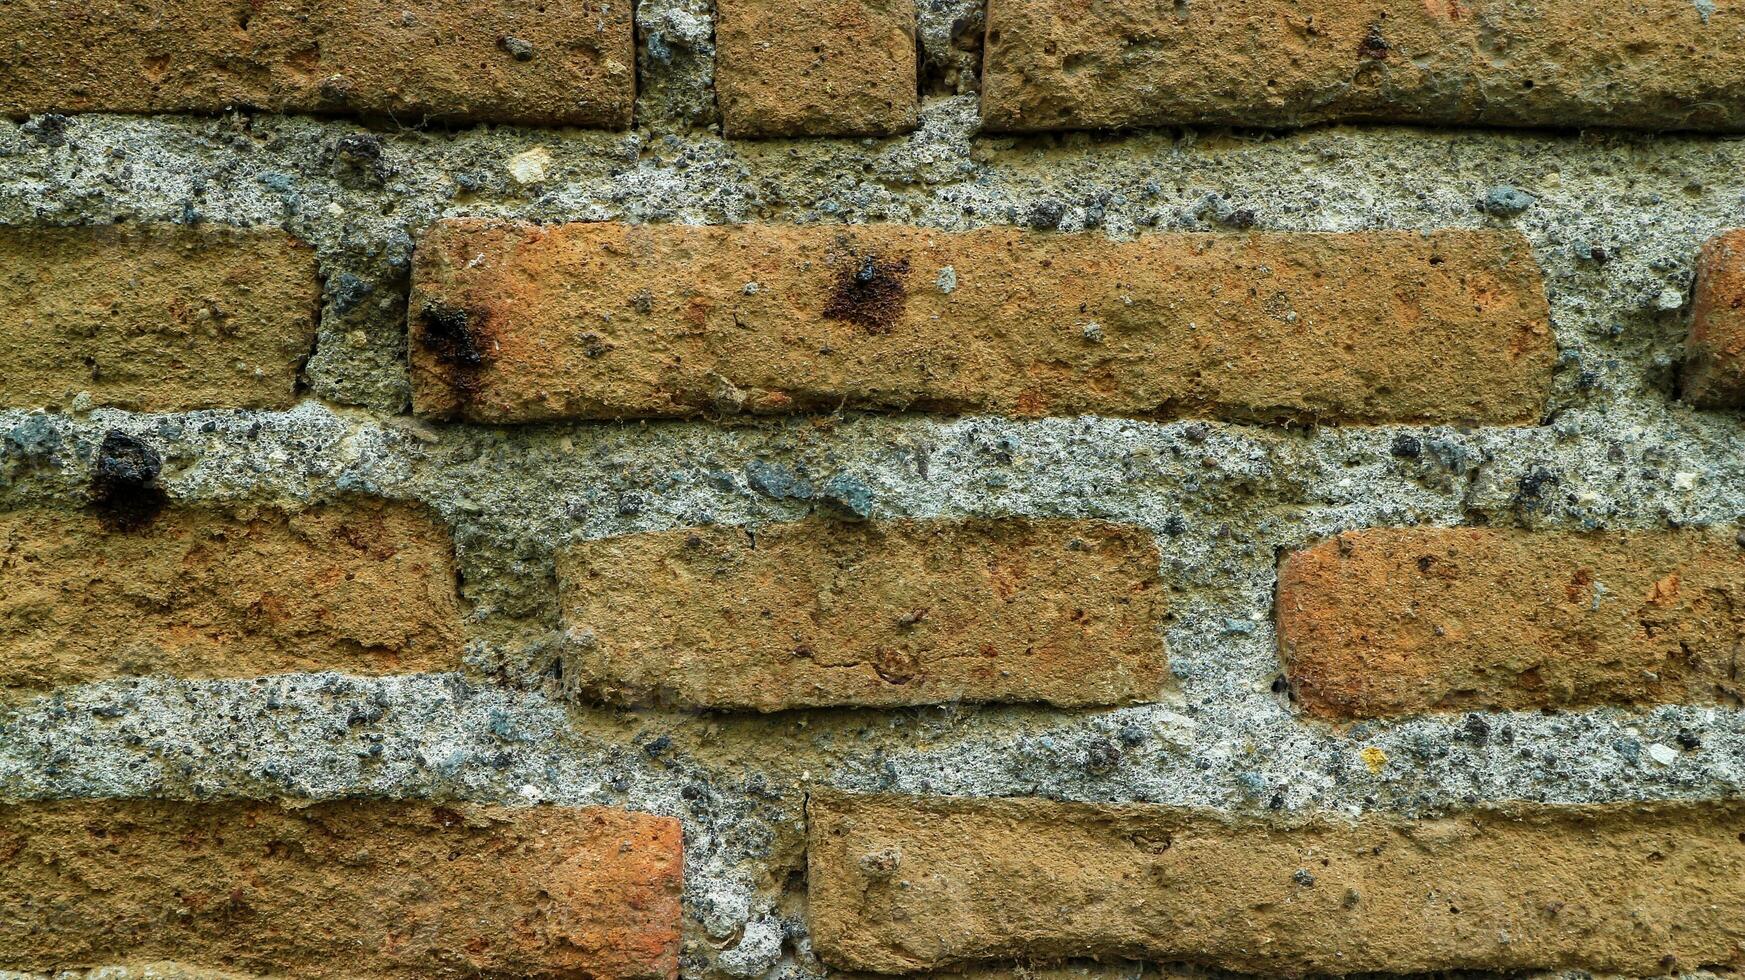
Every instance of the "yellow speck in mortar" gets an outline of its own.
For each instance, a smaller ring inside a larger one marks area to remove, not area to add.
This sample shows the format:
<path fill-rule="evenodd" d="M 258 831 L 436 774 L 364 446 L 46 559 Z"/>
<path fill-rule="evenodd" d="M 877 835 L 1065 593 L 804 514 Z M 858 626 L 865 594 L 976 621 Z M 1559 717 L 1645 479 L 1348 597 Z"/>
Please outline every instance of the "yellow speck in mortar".
<path fill-rule="evenodd" d="M 1382 750 L 1375 747 L 1367 747 L 1362 750 L 1360 754 L 1366 765 L 1372 773 L 1379 773 L 1386 765 L 1388 761 L 1388 755 Z"/>

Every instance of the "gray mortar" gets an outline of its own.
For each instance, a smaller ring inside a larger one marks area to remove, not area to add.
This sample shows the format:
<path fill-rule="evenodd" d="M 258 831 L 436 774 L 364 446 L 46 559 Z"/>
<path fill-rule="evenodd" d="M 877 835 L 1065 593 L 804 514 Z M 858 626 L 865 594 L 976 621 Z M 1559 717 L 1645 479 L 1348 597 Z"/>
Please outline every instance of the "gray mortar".
<path fill-rule="evenodd" d="M 461 674 L 368 679 L 313 674 L 252 681 L 120 680 L 59 691 L 0 711 L 0 797 L 335 797 L 351 795 L 626 805 L 683 819 L 687 853 L 685 975 L 819 977 L 804 920 L 802 804 L 807 787 L 1177 803 L 1261 815 L 1276 810 L 1433 812 L 1487 800 L 1597 801 L 1736 796 L 1745 788 L 1745 712 L 1736 707 L 1438 716 L 1339 729 L 1300 720 L 1272 685 L 1280 673 L 1270 615 L 1277 552 L 1343 530 L 1377 525 L 1482 523 L 1556 530 L 1737 525 L 1745 520 L 1745 431 L 1737 414 L 1696 412 L 1673 400 L 1693 259 L 1704 238 L 1745 221 L 1745 139 L 1332 127 L 1286 135 L 1206 130 L 1026 138 L 976 137 L 974 96 L 931 98 L 919 132 L 894 140 L 728 143 L 709 133 L 710 11 L 695 0 L 643 4 L 643 128 L 624 134 L 483 127 L 458 131 L 370 130 L 352 123 L 281 117 L 73 117 L 64 128 L 0 124 L 0 224 L 196 221 L 281 227 L 315 244 L 328 289 L 304 402 L 283 413 L 0 412 L 0 506 L 80 502 L 95 446 L 110 428 L 137 434 L 163 452 L 168 490 L 179 501 L 312 503 L 355 492 L 426 501 L 454 526 L 472 633 Z M 1025 421 L 917 416 L 488 428 L 438 425 L 408 418 L 403 325 L 407 256 L 419 232 L 443 215 L 654 222 L 909 222 L 946 230 L 1035 221 L 1124 239 L 1154 230 L 1346 230 L 1520 227 L 1545 270 L 1562 361 L 1544 425 L 1520 428 L 1288 428 L 1087 418 Z M 788 521 L 820 505 L 800 489 L 840 477 L 865 483 L 876 517 L 1023 514 L 1109 518 L 1153 531 L 1175 603 L 1167 634 L 1175 682 L 1159 704 L 1097 712 L 962 707 L 747 715 L 605 708 L 573 701 L 554 672 L 560 639 L 552 556 L 567 541 L 688 525 Z M 938 40 L 968 7 L 922 4 L 921 33 L 936 60 Z M 1486 213 L 1487 194 L 1505 184 L 1535 199 L 1512 219 Z M 546 173 L 522 184 L 508 161 L 542 147 Z M 1388 758 L 1374 773 L 1359 753 L 1373 746 Z M 1418 440 L 1418 457 L 1395 455 L 1401 437 Z"/>

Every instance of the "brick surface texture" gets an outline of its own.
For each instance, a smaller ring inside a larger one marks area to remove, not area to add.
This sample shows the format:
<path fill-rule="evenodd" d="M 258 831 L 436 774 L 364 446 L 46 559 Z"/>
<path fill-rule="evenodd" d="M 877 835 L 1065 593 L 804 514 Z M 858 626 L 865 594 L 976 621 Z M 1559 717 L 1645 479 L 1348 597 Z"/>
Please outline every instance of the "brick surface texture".
<path fill-rule="evenodd" d="M 1145 533 L 1095 522 L 1009 521 L 848 523 L 831 521 L 672 531 L 587 542 L 568 551 L 558 564 L 570 641 L 566 675 L 590 693 L 608 700 L 761 710 L 827 706 L 893 706 L 956 702 L 1036 701 L 1069 707 L 1153 700 L 1167 677 L 1161 627 L 1166 605 L 1155 547 Z"/>
<path fill-rule="evenodd" d="M 631 121 L 635 86 L 631 4 L 605 0 L 420 0 L 391 4 L 368 0 L 66 0 L 0 4 L 0 36 L 7 37 L 8 57 L 0 63 L 0 111 L 9 114 L 80 111 L 217 113 L 236 108 L 383 118 L 403 123 L 474 120 L 625 128 Z"/>
<path fill-rule="evenodd" d="M 1193 124 L 1290 127 L 1340 119 L 1542 127 L 1617 127 L 1737 131 L 1745 128 L 1745 11 L 1732 4 L 1694 4 L 1684 0 L 1640 0 L 1622 17 L 1609 6 L 1559 0 L 1238 0 L 1214 3 L 1158 3 L 1151 0 L 989 0 L 982 110 L 985 125 L 995 130 L 1023 131 Z"/>
<path fill-rule="evenodd" d="M 906 0 L 720 0 L 717 17 L 717 87 L 725 133 L 732 137 L 858 136 L 890 135 L 914 129 L 918 118 L 915 6 Z"/>
<path fill-rule="evenodd" d="M 0 805 L 0 861 L 11 898 L 0 922 L 0 953 L 22 968 L 49 969 L 66 963 L 161 959 L 294 976 L 407 978 L 476 976 L 676 978 L 681 869 L 680 828 L 673 819 L 608 808 L 511 808 L 405 802 L 337 802 L 297 808 L 270 803 L 120 801 Z"/>
<path fill-rule="evenodd" d="M 415 406 L 422 415 L 492 422 L 867 409 L 978 412 L 1032 416 L 1089 413 L 1150 416 L 1213 415 L 1233 418 L 1524 423 L 1538 420 L 1555 357 L 1539 271 L 1525 242 L 1513 234 L 1487 232 L 1211 235 L 1148 235 L 1128 244 L 1097 236 L 1036 235 L 1000 229 L 951 234 L 906 227 L 642 226 L 600 223 L 539 227 L 478 221 L 440 223 L 418 246 L 411 338 Z"/>
<path fill-rule="evenodd" d="M 0 642 L 8 652 L 0 668 L 0 688 L 38 688 L 127 676 L 167 674 L 188 677 L 243 677 L 318 669 L 363 674 L 455 669 L 460 662 L 460 611 L 447 529 L 418 507 L 356 501 L 289 514 L 267 509 L 244 514 L 169 507 L 141 528 L 111 529 L 103 514 L 29 509 L 0 514 Z"/>
<path fill-rule="evenodd" d="M 1745 0 L 0 0 L 0 980 L 1175 980 L 1410 977 L 1473 980 L 1745 980 L 1745 185 Z"/>
<path fill-rule="evenodd" d="M 1707 242 L 1698 260 L 1694 299 L 1687 345 L 1688 359 L 1683 380 L 1683 395 L 1692 403 L 1707 407 L 1745 407 L 1745 230 L 1735 229 Z"/>
<path fill-rule="evenodd" d="M 1299 705 L 1310 714 L 1332 718 L 1361 718 L 1445 710 L 1514 710 L 1673 703 L 1724 703 L 1741 695 L 1738 652 L 1744 628 L 1745 554 L 1731 536 L 1684 532 L 1578 535 L 1510 530 L 1458 529 L 1374 529 L 1349 533 L 1286 557 L 1279 572 L 1278 621 L 1281 648 Z"/>
<path fill-rule="evenodd" d="M 1745 947 L 1745 930 L 1735 913 L 1745 905 L 1745 812 L 1737 803 L 1566 807 L 1526 807 L 1410 821 L 1382 817 L 1265 824 L 1170 807 L 818 793 L 809 801 L 809 876 L 814 936 L 825 961 L 839 967 L 898 973 L 999 956 L 1124 955 L 1188 961 L 1267 975 L 1558 968 L 1651 975 L 1669 962 L 1731 962 Z"/>
<path fill-rule="evenodd" d="M 126 225 L 94 228 L 0 228 L 0 306 L 5 309 L 8 342 L 0 347 L 0 407 L 68 406 L 82 392 L 98 403 L 145 411 L 172 411 L 224 407 L 284 408 L 293 402 L 298 369 L 314 343 L 319 289 L 314 251 L 278 231 Z"/>

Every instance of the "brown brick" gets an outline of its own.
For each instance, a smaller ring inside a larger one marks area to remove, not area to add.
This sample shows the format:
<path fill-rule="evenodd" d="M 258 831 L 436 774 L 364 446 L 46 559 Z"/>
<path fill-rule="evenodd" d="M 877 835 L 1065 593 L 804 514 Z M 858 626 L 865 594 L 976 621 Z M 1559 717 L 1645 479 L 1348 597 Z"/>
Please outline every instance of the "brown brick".
<path fill-rule="evenodd" d="M 211 113 L 246 107 L 278 112 L 360 116 L 414 124 L 425 120 L 506 122 L 626 128 L 631 124 L 635 82 L 631 3 L 617 0 L 400 0 L 136 0 L 65 0 L 0 4 L 0 33 L 8 52 L 0 61 L 0 113 L 16 115 L 53 111 L 178 112 Z"/>
<path fill-rule="evenodd" d="M 894 521 L 857 524 L 817 520 L 747 529 L 721 527 L 651 533 L 591 541 L 575 546 L 559 560 L 559 575 L 570 638 L 565 672 L 585 693 L 611 701 L 772 710 L 819 706 L 891 706 L 954 702 L 1037 701 L 1068 707 L 1153 700 L 1167 679 L 1162 630 L 1165 603 L 1155 543 L 1143 532 L 1098 522 L 1010 519 L 955 521 Z"/>
<path fill-rule="evenodd" d="M 1745 553 L 1729 538 L 1696 532 L 1648 532 L 1592 535 L 1463 528 L 1457 529 L 1381 529 L 1352 532 L 1289 556 L 1279 569 L 1279 640 L 1300 708 L 1326 718 L 1362 718 L 1444 710 L 1508 710 L 1737 701 L 1740 691 L 1735 653 L 1745 612 Z"/>
<path fill-rule="evenodd" d="M 1114 955 L 1183 960 L 1265 975 L 1337 974 L 1562 968 L 1650 975 L 1684 966 L 1736 962 L 1745 952 L 1745 806 L 1738 803 L 1512 808 L 1413 822 L 1380 815 L 1267 823 L 1163 806 L 844 795 L 815 791 L 809 802 L 809 903 L 814 944 L 827 964 L 892 973 L 989 958 Z"/>
<path fill-rule="evenodd" d="M 0 514 L 0 680 L 0 688 L 31 689 L 144 674 L 205 678 L 329 670 L 361 675 L 458 669 L 461 635 L 452 548 L 447 532 L 419 507 L 362 501 L 287 514 L 269 510 L 237 515 L 210 510 L 170 508 L 135 531 L 109 530 L 99 514 L 32 509 Z"/>
<path fill-rule="evenodd" d="M 718 0 L 716 89 L 727 137 L 818 136 L 882 136 L 913 130 L 918 120 L 918 83 L 914 4 L 909 0 Z"/>
<path fill-rule="evenodd" d="M 1683 381 L 1683 398 L 1700 407 L 1745 407 L 1745 229 L 1726 232 L 1706 244 L 1699 258 L 1687 353 L 1688 358 Z"/>
<path fill-rule="evenodd" d="M 1511 232 L 1200 235 L 1159 233 L 1121 244 L 1100 235 L 1053 235 L 998 229 L 953 233 L 898 226 L 632 226 L 610 223 L 534 227 L 463 219 L 439 224 L 420 244 L 415 265 L 411 345 L 415 406 L 421 414 L 496 423 L 568 418 L 685 417 L 717 412 L 773 413 L 865 409 L 1044 415 L 1103 414 L 1163 417 L 1203 414 L 1243 419 L 1521 423 L 1538 421 L 1556 355 L 1540 273 L 1525 239 Z"/>
<path fill-rule="evenodd" d="M 319 292 L 314 251 L 276 230 L 124 225 L 74 228 L 0 228 L 0 307 L 8 311 L 7 343 L 0 350 L 0 407 L 67 406 L 76 393 L 87 392 L 96 403 L 144 411 L 180 411 L 207 408 L 284 408 L 294 403 L 297 375 L 315 337 Z M 8 12 L 37 4 L 0 5 L 0 22 Z"/>
<path fill-rule="evenodd" d="M 107 801 L 0 806 L 0 888 L 9 897 L 0 924 L 0 961 L 24 969 L 66 968 L 132 959 L 170 959 L 279 976 L 405 978 L 466 977 L 672 978 L 677 976 L 682 854 L 678 821 L 609 808 L 510 808 L 412 802 L 336 802 L 296 809 L 260 802 Z"/>
<path fill-rule="evenodd" d="M 1637 0 L 1627 8 L 1568 0 L 1225 0 L 1214 3 L 1172 3 L 1138 0 L 990 0 L 982 100 L 984 128 L 1007 131 L 1174 125 L 1296 126 L 1326 121 L 1357 120 L 1522 126 L 1745 130 L 1745 8 L 1677 0 Z"/>

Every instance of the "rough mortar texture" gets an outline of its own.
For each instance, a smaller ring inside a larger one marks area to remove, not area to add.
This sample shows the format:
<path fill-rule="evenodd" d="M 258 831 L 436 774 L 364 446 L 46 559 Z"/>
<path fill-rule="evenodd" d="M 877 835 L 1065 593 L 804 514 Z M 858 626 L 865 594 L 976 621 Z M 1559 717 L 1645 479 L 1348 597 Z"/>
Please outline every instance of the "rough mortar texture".
<path fill-rule="evenodd" d="M 1725 537 L 1745 520 L 1745 434 L 1735 413 L 1695 410 L 1676 399 L 1695 259 L 1703 242 L 1745 222 L 1745 141 L 1722 137 L 1329 127 L 1284 134 L 1212 128 L 1023 138 L 980 134 L 976 99 L 933 90 L 914 133 L 891 140 L 724 141 L 709 131 L 710 14 L 685 1 L 642 4 L 644 76 L 636 130 L 366 128 L 300 116 L 46 116 L 0 125 L 0 224 L 26 226 L 152 222 L 280 228 L 313 246 L 325 282 L 319 332 L 300 403 L 285 410 L 134 414 L 75 400 L 57 411 L 0 411 L 0 502 L 8 509 L 78 506 L 106 435 L 120 430 L 162 454 L 161 486 L 175 505 L 306 507 L 360 492 L 428 504 L 453 528 L 466 624 L 465 662 L 453 671 L 374 677 L 321 673 L 246 679 L 119 678 L 63 688 L 0 713 L 0 795 L 17 800 L 111 797 L 330 800 L 347 797 L 614 805 L 678 818 L 685 828 L 683 975 L 816 980 L 827 970 L 813 951 L 805 901 L 804 800 L 811 789 L 1183 805 L 1240 817 L 1427 816 L 1516 800 L 1560 804 L 1730 798 L 1745 794 L 1745 715 L 1735 703 L 1453 713 L 1327 726 L 1290 703 L 1272 617 L 1279 554 L 1352 530 L 1381 526 L 1488 526 L 1553 532 L 1703 529 Z M 943 232 L 1014 226 L 1129 241 L 1154 232 L 1495 231 L 1521 234 L 1542 269 L 1557 362 L 1538 417 L 1521 426 L 1233 424 L 1199 420 L 901 414 L 484 427 L 411 419 L 405 300 L 414 240 L 449 217 L 546 222 L 904 224 Z M 566 695 L 556 555 L 575 541 L 716 525 L 758 527 L 834 510 L 823 487 L 859 480 L 871 519 L 1009 517 L 1110 521 L 1152 534 L 1168 599 L 1169 688 L 1155 703 L 1072 712 L 1027 705 L 742 713 L 604 706 Z M 969 10 L 929 3 L 920 20 L 924 64 L 962 64 L 974 51 L 935 46 Z M 1058 977 L 1207 976 L 1171 968 L 1076 964 Z M 150 976 L 121 958 L 78 979 Z M 973 976 L 1029 976 L 1009 963 Z"/>

